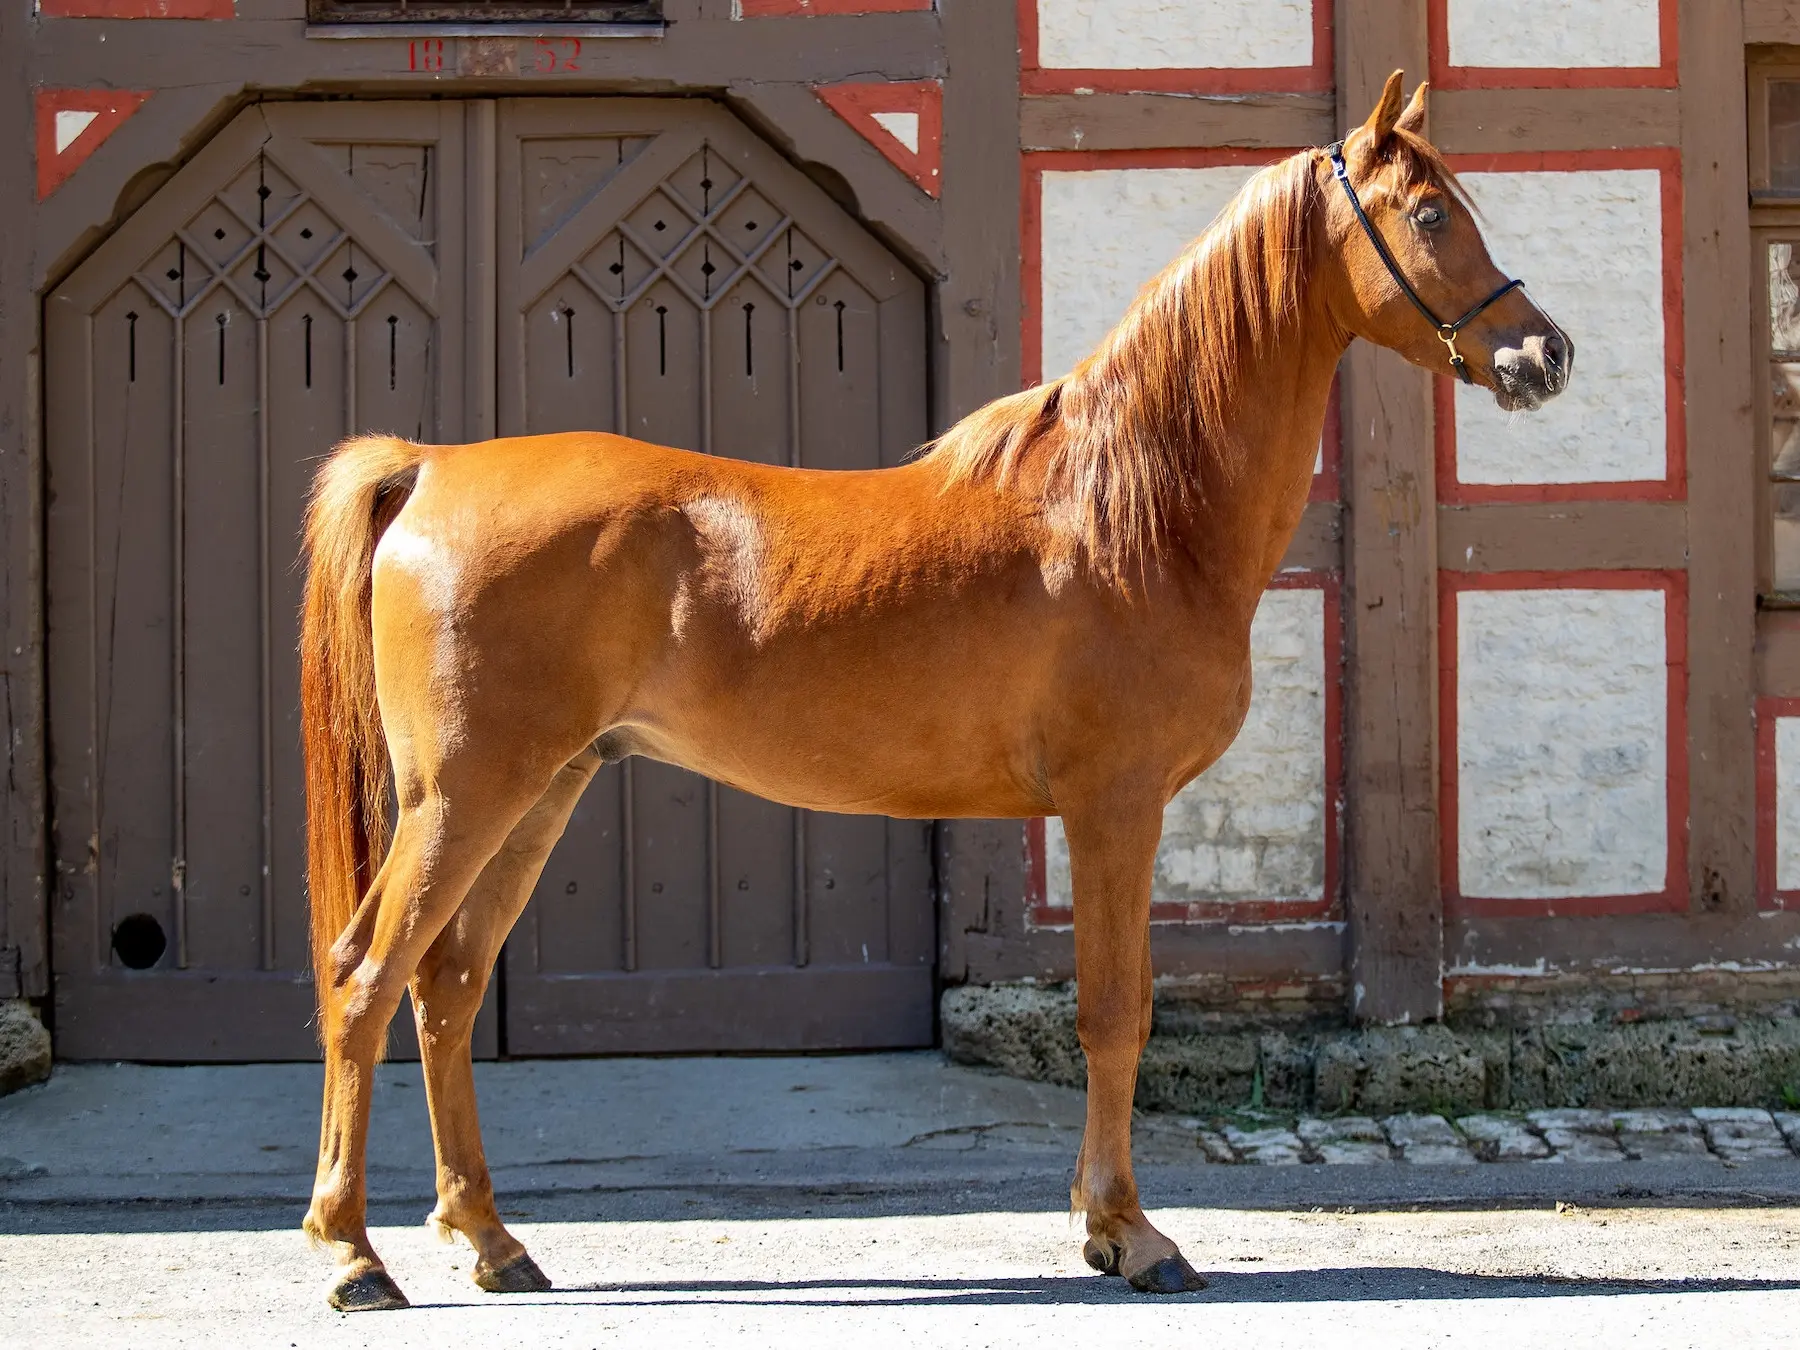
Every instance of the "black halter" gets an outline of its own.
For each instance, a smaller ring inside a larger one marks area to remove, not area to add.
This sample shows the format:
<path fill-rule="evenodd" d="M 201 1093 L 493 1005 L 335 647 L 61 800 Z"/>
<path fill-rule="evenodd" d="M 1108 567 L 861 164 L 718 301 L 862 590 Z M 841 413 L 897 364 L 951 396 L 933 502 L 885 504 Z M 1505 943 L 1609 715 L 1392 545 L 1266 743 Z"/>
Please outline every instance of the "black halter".
<path fill-rule="evenodd" d="M 1452 367 L 1465 384 L 1474 384 L 1466 364 L 1456 347 L 1457 334 L 1500 298 L 1524 284 L 1521 279 L 1510 279 L 1453 323 L 1445 323 L 1427 306 L 1406 278 L 1367 215 L 1350 181 L 1343 153 L 1344 142 L 1340 141 L 1328 147 L 1327 152 L 1336 179 L 1341 185 L 1365 233 L 1392 277 L 1415 308 L 1434 326 L 1437 337 L 1447 346 Z"/>

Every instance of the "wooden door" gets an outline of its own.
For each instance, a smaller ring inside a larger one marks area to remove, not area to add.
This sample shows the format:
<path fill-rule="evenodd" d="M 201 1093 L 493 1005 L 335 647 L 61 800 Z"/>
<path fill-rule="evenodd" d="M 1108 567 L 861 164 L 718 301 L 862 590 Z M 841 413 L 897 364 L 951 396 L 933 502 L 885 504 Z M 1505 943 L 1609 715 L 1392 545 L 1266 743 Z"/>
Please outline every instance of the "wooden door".
<path fill-rule="evenodd" d="M 304 495 L 317 462 L 343 434 L 379 429 L 430 440 L 462 436 L 463 108 L 451 103 L 257 105 L 241 113 L 46 301 L 50 734 L 57 890 L 52 910 L 58 1055 L 175 1060 L 309 1058 L 317 1054 L 308 955 L 296 641 L 301 577 L 295 565 Z M 410 1045 L 410 1018 L 399 1018 L 396 1037 Z"/>
<path fill-rule="evenodd" d="M 866 468 L 896 463 L 925 438 L 925 303 L 921 283 L 814 185 L 721 108 L 699 100 L 585 99 L 503 102 L 499 115 L 498 416 L 502 435 L 599 428 L 719 455 L 818 468 Z M 656 762 L 637 759 L 604 770 L 585 795 L 506 951 L 506 1040 L 512 1054 L 925 1045 L 932 1039 L 934 933 L 927 824 L 793 811 Z"/>
<path fill-rule="evenodd" d="M 813 186 L 720 109 L 689 100 L 267 104 L 243 112 L 47 299 L 46 383 L 56 1034 L 61 1056 L 176 1060 L 310 1058 L 316 1053 L 308 962 L 297 678 L 298 530 L 311 470 L 340 436 L 371 429 L 437 442 L 574 427 L 604 427 L 720 453 L 838 468 L 893 463 L 924 436 L 924 307 L 920 284 Z M 927 826 L 798 814 L 646 761 L 608 770 L 589 792 L 507 954 L 508 1048 L 516 1053 L 924 1044 L 931 1039 L 932 924 Z M 494 994 L 477 1027 L 477 1053 L 498 1051 Z M 394 1054 L 411 1052 L 410 1017 L 395 1019 Z"/>

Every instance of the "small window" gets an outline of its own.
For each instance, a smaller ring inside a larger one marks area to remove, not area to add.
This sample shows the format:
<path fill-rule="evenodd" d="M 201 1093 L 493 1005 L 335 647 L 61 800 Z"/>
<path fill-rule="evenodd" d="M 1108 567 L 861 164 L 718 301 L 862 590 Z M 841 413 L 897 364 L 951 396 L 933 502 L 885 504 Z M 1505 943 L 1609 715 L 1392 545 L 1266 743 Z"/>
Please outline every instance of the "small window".
<path fill-rule="evenodd" d="M 1764 607 L 1800 607 L 1800 58 L 1800 51 L 1773 48 L 1747 70 L 1749 168 L 1755 299 L 1752 312 L 1756 346 L 1758 554 L 1759 593 Z"/>
<path fill-rule="evenodd" d="M 468 23 L 601 23 L 644 24 L 659 23 L 662 18 L 662 0 L 308 0 L 308 19 L 314 24 L 381 23 L 461 24 Z"/>
<path fill-rule="evenodd" d="M 1800 233 L 1791 239 L 1770 239 L 1765 242 L 1768 293 L 1766 466 L 1768 477 L 1767 495 L 1772 526 L 1769 542 L 1768 593 L 1781 600 L 1800 600 Z"/>
<path fill-rule="evenodd" d="M 1768 186 L 1773 189 L 1800 194 L 1800 80 L 1782 79 L 1767 81 L 1767 122 Z"/>

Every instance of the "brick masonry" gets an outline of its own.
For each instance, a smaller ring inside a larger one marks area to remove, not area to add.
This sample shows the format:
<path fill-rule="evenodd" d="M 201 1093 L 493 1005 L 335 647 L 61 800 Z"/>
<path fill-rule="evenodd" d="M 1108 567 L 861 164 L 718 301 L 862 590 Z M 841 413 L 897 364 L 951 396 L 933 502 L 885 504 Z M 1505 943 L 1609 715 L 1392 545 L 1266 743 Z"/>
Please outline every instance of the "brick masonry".
<path fill-rule="evenodd" d="M 1457 597 L 1456 787 L 1458 891 L 1465 896 L 1536 898 L 1660 893 L 1668 883 L 1668 687 L 1665 594 L 1658 590 L 1571 589 L 1464 591 Z"/>
<path fill-rule="evenodd" d="M 1775 733 L 1776 751 L 1776 889 L 1783 891 L 1800 891 L 1800 717 L 1784 717 L 1777 720 Z"/>
<path fill-rule="evenodd" d="M 1566 394 L 1527 419 L 1499 411 L 1485 389 L 1455 390 L 1455 470 L 1458 481 L 1475 484 L 1536 484 L 1659 480 L 1668 472 L 1661 173 L 1654 169 L 1597 169 L 1532 172 L 1463 172 L 1460 176 L 1479 211 L 1482 233 L 1499 268 L 1527 280 L 1533 299 L 1577 340 L 1576 373 Z"/>
<path fill-rule="evenodd" d="M 1299 67 L 1313 64 L 1314 25 L 1312 0 L 1038 0 L 1039 63 L 1044 67 L 1081 69 Z"/>
<path fill-rule="evenodd" d="M 1513 12 L 1486 0 L 1447 0 L 1446 9 L 1449 58 L 1457 66 L 1519 68 L 1658 66 L 1661 60 L 1659 0 L 1586 0 L 1557 7 L 1553 15 L 1536 22 L 1521 22 Z"/>
<path fill-rule="evenodd" d="M 1166 808 L 1153 891 L 1155 903 L 1187 903 L 1212 900 L 1324 899 L 1326 874 L 1325 591 L 1316 587 L 1274 589 L 1265 594 L 1252 625 L 1251 644 L 1255 683 L 1251 707 L 1236 742 L 1214 766 L 1180 792 Z M 1068 851 L 1059 819 L 1045 821 L 1046 902 L 1057 907 L 1071 904 Z"/>
<path fill-rule="evenodd" d="M 1197 167 L 1107 168 L 1044 172 L 1042 187 L 1042 372 L 1047 379 L 1066 372 L 1087 355 L 1117 322 L 1141 287 L 1186 249 L 1256 170 L 1255 166 L 1234 164 Z"/>

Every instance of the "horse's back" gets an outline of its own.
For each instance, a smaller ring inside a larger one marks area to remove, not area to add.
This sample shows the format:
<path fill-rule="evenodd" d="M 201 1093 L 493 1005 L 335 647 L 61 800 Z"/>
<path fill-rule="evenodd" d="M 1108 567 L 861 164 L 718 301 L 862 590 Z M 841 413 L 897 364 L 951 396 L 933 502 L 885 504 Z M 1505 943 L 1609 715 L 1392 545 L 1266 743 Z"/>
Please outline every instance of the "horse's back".
<path fill-rule="evenodd" d="M 1036 776 L 1020 758 L 1019 717 L 1005 706 L 1033 695 L 1052 619 L 1034 545 L 1034 517 L 1020 517 L 991 486 L 945 488 L 928 460 L 875 471 L 808 471 L 712 457 L 600 433 L 574 433 L 433 449 L 392 532 L 449 556 L 453 596 L 427 615 L 410 599 L 392 626 L 397 633 L 422 619 L 437 633 L 453 632 L 460 668 L 517 693 L 510 716 L 537 720 L 547 701 L 571 708 L 589 736 L 619 726 L 622 745 L 794 804 L 909 814 L 961 814 L 979 782 L 1028 783 Z M 1003 789 L 988 808 L 1037 809 L 1029 790 Z M 966 697 L 974 687 L 995 691 L 995 704 Z"/>

